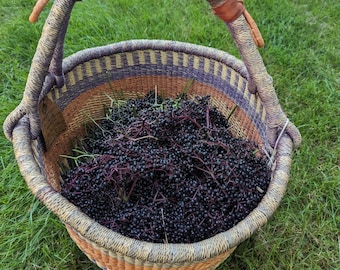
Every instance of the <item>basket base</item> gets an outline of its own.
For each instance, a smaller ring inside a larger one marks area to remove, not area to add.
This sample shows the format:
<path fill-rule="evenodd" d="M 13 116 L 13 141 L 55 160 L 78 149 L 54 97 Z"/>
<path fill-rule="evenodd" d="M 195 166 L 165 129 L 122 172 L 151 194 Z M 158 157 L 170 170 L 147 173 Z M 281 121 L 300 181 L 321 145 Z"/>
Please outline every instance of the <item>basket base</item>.
<path fill-rule="evenodd" d="M 160 263 L 145 261 L 140 260 L 109 251 L 100 247 L 96 244 L 91 242 L 83 237 L 78 233 L 70 226 L 66 224 L 66 228 L 71 238 L 77 245 L 86 256 L 93 262 L 103 269 L 111 270 L 127 270 L 131 269 L 138 270 L 211 270 L 215 269 L 225 260 L 229 257 L 236 248 L 235 247 L 215 257 L 202 261 L 174 263 Z"/>

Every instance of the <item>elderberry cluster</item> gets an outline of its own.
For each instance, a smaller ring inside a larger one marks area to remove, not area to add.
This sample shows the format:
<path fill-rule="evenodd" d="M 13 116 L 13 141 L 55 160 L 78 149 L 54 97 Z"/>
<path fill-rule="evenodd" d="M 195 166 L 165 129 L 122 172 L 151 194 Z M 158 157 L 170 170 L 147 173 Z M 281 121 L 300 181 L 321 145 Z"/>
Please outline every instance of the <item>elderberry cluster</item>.
<path fill-rule="evenodd" d="M 78 143 L 81 150 L 95 157 L 91 159 L 80 159 L 79 163 L 62 176 L 61 194 L 75 204 L 85 213 L 101 224 L 128 237 L 151 242 L 190 243 L 202 240 L 227 230 L 246 217 L 258 204 L 267 190 L 270 179 L 270 172 L 267 166 L 267 162 L 254 143 L 231 135 L 226 117 L 210 104 L 210 96 L 198 97 L 190 101 L 185 96 L 164 99 L 151 92 L 143 98 L 129 99 L 123 104 L 112 106 L 104 119 L 89 127 L 86 136 Z"/>

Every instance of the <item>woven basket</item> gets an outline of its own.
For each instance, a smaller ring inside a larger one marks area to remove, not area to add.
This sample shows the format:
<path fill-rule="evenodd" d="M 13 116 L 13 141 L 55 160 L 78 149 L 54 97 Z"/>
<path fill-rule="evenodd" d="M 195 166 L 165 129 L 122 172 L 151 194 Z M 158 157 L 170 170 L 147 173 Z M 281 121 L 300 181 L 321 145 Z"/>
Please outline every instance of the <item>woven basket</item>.
<path fill-rule="evenodd" d="M 55 0 L 45 24 L 32 64 L 22 102 L 7 118 L 4 124 L 5 135 L 12 141 L 16 158 L 21 172 L 33 194 L 63 221 L 72 239 L 91 260 L 104 269 L 214 269 L 229 256 L 238 245 L 266 223 L 269 217 L 275 212 L 285 192 L 290 170 L 292 153 L 295 146 L 299 145 L 301 138 L 297 129 L 287 118 L 281 108 L 272 85 L 272 79 L 267 73 L 244 16 L 240 15 L 227 25 L 241 54 L 243 62 L 225 52 L 210 48 L 187 43 L 159 40 L 134 40 L 83 50 L 62 60 L 64 39 L 68 22 L 75 1 L 65 0 Z M 163 89 L 166 96 L 173 97 L 182 91 L 188 80 L 195 80 L 188 93 L 192 96 L 209 94 L 215 106 L 227 116 L 237 104 L 237 109 L 230 119 L 233 135 L 256 141 L 271 156 L 272 178 L 269 188 L 259 205 L 243 220 L 229 230 L 208 239 L 193 244 L 159 244 L 135 240 L 121 235 L 99 224 L 87 216 L 60 194 L 60 177 L 58 164 L 63 161 L 60 156 L 70 153 L 72 139 L 84 135 L 84 125 L 89 119 L 103 116 L 103 106 L 111 104 L 108 95 L 123 93 L 126 98 L 140 96 L 154 88 Z"/>

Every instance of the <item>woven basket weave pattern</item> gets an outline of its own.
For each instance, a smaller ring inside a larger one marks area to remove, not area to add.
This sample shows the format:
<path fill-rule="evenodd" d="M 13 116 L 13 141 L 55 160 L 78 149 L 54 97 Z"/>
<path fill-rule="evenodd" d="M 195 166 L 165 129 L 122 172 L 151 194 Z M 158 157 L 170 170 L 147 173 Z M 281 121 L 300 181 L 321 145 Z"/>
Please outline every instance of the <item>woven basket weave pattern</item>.
<path fill-rule="evenodd" d="M 99 246 L 94 243 L 89 241 L 81 236 L 70 227 L 66 225 L 67 230 L 72 239 L 89 258 L 100 267 L 104 269 L 110 269 L 121 270 L 125 269 L 146 270 L 164 269 L 165 270 L 179 270 L 183 269 L 190 270 L 201 270 L 214 269 L 224 261 L 234 251 L 236 247 L 231 249 L 226 252 L 205 261 L 192 262 L 180 263 L 157 263 L 146 261 L 142 261 L 132 257 L 123 256 L 122 254 L 113 252 L 107 249 L 103 249 Z"/>
<path fill-rule="evenodd" d="M 59 136 L 49 151 L 45 152 L 45 168 L 51 185 L 57 190 L 59 189 L 58 163 L 60 154 L 68 154 L 72 147 L 70 143 L 75 135 L 82 136 L 84 123 L 103 116 L 103 104 L 109 105 L 111 101 L 108 96 L 115 96 L 123 93 L 124 97 L 134 97 L 144 94 L 153 89 L 155 85 L 164 90 L 165 96 L 175 96 L 182 91 L 187 81 L 194 78 L 194 83 L 188 94 L 192 96 L 210 94 L 214 103 L 226 116 L 236 104 L 240 107 L 231 118 L 232 130 L 237 136 L 246 137 L 255 141 L 262 145 L 265 140 L 265 111 L 261 104 L 261 100 L 247 91 L 247 82 L 244 75 L 237 70 L 244 70 L 242 64 L 235 58 L 227 54 L 211 48 L 210 53 L 223 56 L 224 62 L 211 58 L 207 58 L 203 53 L 203 47 L 191 44 L 156 40 L 157 41 L 144 41 L 140 43 L 154 49 L 140 50 L 138 41 L 133 41 L 134 51 L 130 49 L 131 42 L 120 43 L 117 47 L 118 55 L 111 51 L 111 46 L 85 50 L 65 60 L 68 65 L 65 77 L 65 85 L 61 88 L 54 88 L 46 95 L 61 108 L 68 129 Z M 163 249 L 164 257 L 167 261 L 171 261 L 170 254 L 175 254 L 176 259 L 174 263 L 157 262 L 147 261 L 154 248 L 149 244 L 150 250 L 143 248 L 142 254 L 140 248 L 133 249 L 128 242 L 123 244 L 119 247 L 125 250 L 124 268 L 127 264 L 135 265 L 138 261 L 140 268 L 145 263 L 142 269 L 207 269 L 208 265 L 213 269 L 230 254 L 234 247 L 228 248 L 220 246 L 225 240 L 225 236 L 221 235 L 209 240 L 211 244 L 201 243 L 184 246 L 178 250 L 178 246 L 172 251 Z M 119 261 L 123 255 L 103 248 L 98 253 L 98 247 L 108 243 L 99 244 L 73 230 L 68 225 L 68 230 L 72 238 L 87 255 L 98 264 L 104 267 L 108 267 L 112 264 L 112 260 Z M 116 234 L 97 224 L 95 232 L 105 235 L 102 239 L 112 239 Z M 245 226 L 241 229 L 251 232 L 245 219 Z M 88 231 L 88 227 L 81 227 L 82 231 Z M 96 59 L 99 49 L 102 56 Z M 129 48 L 128 52 L 121 52 L 125 48 Z M 173 62 L 178 64 L 172 69 Z M 187 48 L 191 50 L 191 54 L 187 53 Z M 94 224 L 87 223 L 91 228 Z M 144 55 L 154 55 L 148 58 Z M 108 259 L 110 264 L 104 264 Z M 174 46 L 178 50 L 171 50 Z M 135 260 L 132 264 L 131 257 Z M 201 259 L 200 263 L 194 262 Z M 199 251 L 196 255 L 194 250 Z"/>
<path fill-rule="evenodd" d="M 69 17 L 75 1 L 63 0 L 55 0 L 45 24 L 40 42 L 33 60 L 22 102 L 5 120 L 4 129 L 6 136 L 12 141 L 16 158 L 20 171 L 32 193 L 63 221 L 72 239 L 91 260 L 104 269 L 136 269 L 141 270 L 174 269 L 214 269 L 233 252 L 236 247 L 267 222 L 276 210 L 285 192 L 289 177 L 293 148 L 299 145 L 301 138 L 297 129 L 286 117 L 280 106 L 272 84 L 272 79 L 266 72 L 262 59 L 255 46 L 248 26 L 243 16 L 227 24 L 242 57 L 243 62 L 224 52 L 214 49 L 187 43 L 158 40 L 139 40 L 127 41 L 105 46 L 83 50 L 62 60 L 63 44 Z M 105 105 L 110 106 L 111 99 L 122 94 L 124 98 L 133 98 L 143 95 L 156 87 L 168 97 L 173 97 L 182 92 L 189 79 L 194 81 L 188 93 L 189 97 L 210 95 L 214 105 L 227 116 L 238 105 L 230 120 L 232 134 L 257 142 L 271 156 L 272 178 L 268 190 L 259 205 L 245 218 L 232 228 L 200 242 L 189 244 L 165 244 L 147 243 L 123 236 L 101 225 L 86 215 L 77 207 L 60 195 L 60 179 L 59 166 L 64 160 L 59 156 L 71 153 L 73 139 L 83 136 L 85 123 L 103 116 Z"/>

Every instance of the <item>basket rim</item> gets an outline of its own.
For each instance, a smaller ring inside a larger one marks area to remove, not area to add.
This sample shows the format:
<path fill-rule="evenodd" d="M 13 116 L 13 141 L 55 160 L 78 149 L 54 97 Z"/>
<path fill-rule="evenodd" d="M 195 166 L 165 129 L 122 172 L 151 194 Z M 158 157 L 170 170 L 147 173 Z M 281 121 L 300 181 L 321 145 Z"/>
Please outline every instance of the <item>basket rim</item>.
<path fill-rule="evenodd" d="M 203 45 L 200 45 L 188 42 L 170 40 L 154 39 L 131 39 L 105 45 L 82 49 L 64 58 L 63 63 L 63 69 L 64 73 L 68 72 L 75 66 L 93 59 L 104 57 L 112 54 L 123 53 L 141 50 L 150 50 L 169 51 L 189 54 L 212 59 L 231 67 L 243 77 L 247 79 L 249 75 L 246 66 L 241 60 L 225 51 Z"/>

